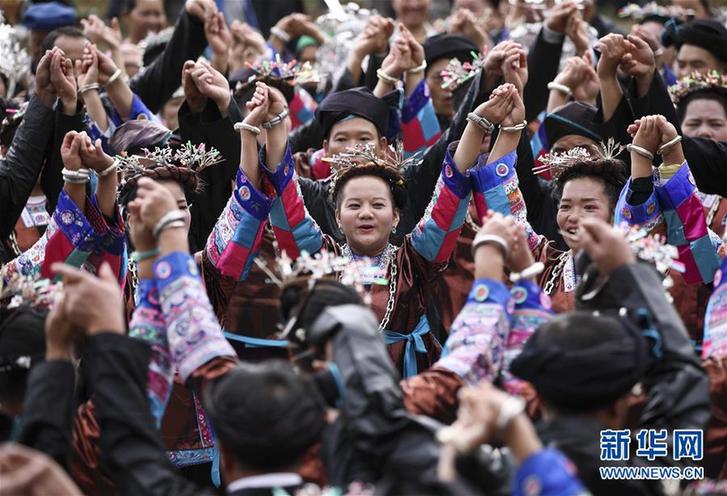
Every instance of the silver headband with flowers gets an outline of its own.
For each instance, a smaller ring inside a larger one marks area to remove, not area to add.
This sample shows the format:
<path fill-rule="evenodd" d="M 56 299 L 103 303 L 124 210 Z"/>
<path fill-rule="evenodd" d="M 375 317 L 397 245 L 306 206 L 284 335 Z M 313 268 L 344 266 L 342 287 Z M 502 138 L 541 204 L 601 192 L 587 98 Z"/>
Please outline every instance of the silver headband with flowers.
<path fill-rule="evenodd" d="M 538 175 L 550 172 L 553 179 L 557 179 L 563 172 L 576 163 L 598 159 L 605 160 L 615 160 L 627 148 L 619 143 L 615 142 L 614 138 L 610 138 L 606 143 L 601 142 L 598 147 L 591 148 L 581 147 L 576 147 L 561 153 L 549 153 L 542 156 L 538 159 L 541 165 L 533 168 L 533 172 Z"/>
<path fill-rule="evenodd" d="M 310 62 L 300 63 L 294 59 L 289 62 L 285 62 L 281 59 L 280 54 L 276 54 L 275 60 L 265 59 L 256 64 L 247 63 L 247 66 L 255 72 L 257 76 L 252 76 L 251 79 L 262 78 L 269 78 L 287 81 L 292 85 L 297 85 L 313 83 L 318 83 L 320 80 L 320 75 Z"/>
<path fill-rule="evenodd" d="M 471 52 L 472 58 L 472 62 L 460 62 L 458 58 L 454 58 L 450 60 L 446 68 L 441 71 L 442 81 L 441 89 L 447 89 L 454 90 L 477 75 L 484 68 L 485 60 L 485 55 L 480 55 L 475 52 Z"/>
<path fill-rule="evenodd" d="M 678 104 L 680 100 L 692 93 L 703 90 L 715 89 L 727 94 L 727 75 L 719 71 L 714 70 L 706 74 L 697 73 L 695 72 L 681 79 L 669 87 L 669 93 L 674 104 Z"/>
<path fill-rule="evenodd" d="M 346 151 L 336 154 L 330 157 L 324 157 L 322 160 L 330 165 L 332 170 L 331 182 L 329 190 L 332 196 L 337 181 L 344 173 L 354 168 L 372 164 L 377 166 L 395 171 L 400 175 L 405 168 L 415 164 L 421 160 L 421 151 L 406 158 L 403 148 L 403 143 L 398 141 L 395 148 L 390 146 L 383 154 L 376 154 L 374 144 L 359 145 L 347 148 Z M 403 177 L 396 184 L 397 187 L 404 187 Z"/>
<path fill-rule="evenodd" d="M 122 186 L 128 178 L 141 174 L 151 168 L 171 165 L 188 169 L 196 174 L 215 164 L 222 162 L 223 158 L 218 150 L 214 148 L 207 149 L 204 143 L 193 145 L 190 141 L 175 149 L 168 147 L 157 147 L 153 150 L 143 149 L 143 155 L 130 155 L 125 153 L 115 156 L 118 163 L 118 170 L 125 178 L 122 182 Z"/>

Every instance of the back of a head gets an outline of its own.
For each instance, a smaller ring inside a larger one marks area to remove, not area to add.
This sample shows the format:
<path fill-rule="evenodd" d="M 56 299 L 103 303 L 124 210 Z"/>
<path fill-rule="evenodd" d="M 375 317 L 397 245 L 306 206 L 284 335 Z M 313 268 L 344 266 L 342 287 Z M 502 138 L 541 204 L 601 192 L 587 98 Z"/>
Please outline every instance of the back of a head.
<path fill-rule="evenodd" d="M 53 460 L 43 453 L 15 443 L 6 443 L 0 449 L 0 496 L 41 496 L 51 494 L 62 494 L 66 496 L 80 496 L 82 493 L 64 470 Z"/>
<path fill-rule="evenodd" d="M 27 380 L 31 367 L 36 363 L 43 360 L 45 355 L 45 348 L 44 325 L 46 313 L 26 306 L 22 306 L 14 309 L 0 308 L 0 402 L 5 403 L 22 402 L 25 392 Z"/>
<path fill-rule="evenodd" d="M 205 390 L 204 405 L 214 425 L 216 434 L 226 449 L 233 454 L 238 465 L 258 471 L 277 471 L 296 465 L 311 446 L 319 441 L 325 422 L 324 403 L 310 378 L 296 374 L 290 364 L 284 361 L 273 360 L 260 363 L 242 363 Z"/>
<path fill-rule="evenodd" d="M 613 316 L 597 315 L 582 311 L 559 315 L 541 326 L 526 343 L 522 352 L 511 364 L 513 374 L 532 383 L 538 394 L 546 403 L 565 411 L 596 411 L 607 406 L 628 392 L 641 379 L 648 362 L 648 347 L 645 339 L 634 325 L 626 319 Z"/>

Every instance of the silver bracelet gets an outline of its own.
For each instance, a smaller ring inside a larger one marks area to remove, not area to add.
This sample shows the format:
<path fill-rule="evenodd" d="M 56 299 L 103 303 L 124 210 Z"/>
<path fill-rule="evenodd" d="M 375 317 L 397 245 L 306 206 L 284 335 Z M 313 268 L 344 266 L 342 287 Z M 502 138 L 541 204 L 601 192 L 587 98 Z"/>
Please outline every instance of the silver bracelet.
<path fill-rule="evenodd" d="M 114 159 L 112 164 L 105 169 L 97 173 L 99 177 L 104 177 L 106 176 L 117 169 L 119 162 L 117 159 Z"/>
<path fill-rule="evenodd" d="M 415 74 L 420 73 L 425 71 L 427 67 L 427 63 L 424 59 L 421 64 L 418 66 L 414 68 L 407 70 L 408 75 L 409 74 Z"/>
<path fill-rule="evenodd" d="M 266 129 L 270 129 L 274 126 L 280 124 L 289 114 L 288 108 L 286 108 L 269 121 L 262 123 L 262 127 Z"/>
<path fill-rule="evenodd" d="M 392 85 L 396 85 L 398 83 L 399 79 L 391 76 L 385 73 L 382 68 L 379 68 L 376 73 L 379 80 Z"/>
<path fill-rule="evenodd" d="M 512 420 L 515 417 L 523 412 L 525 407 L 525 401 L 519 397 L 510 396 L 502 405 L 496 421 L 496 427 L 499 432 L 502 432 Z"/>
<path fill-rule="evenodd" d="M 563 84 L 554 81 L 549 83 L 548 82 L 547 89 L 550 90 L 555 90 L 560 92 L 564 94 L 568 98 L 572 96 L 572 90 L 567 86 Z"/>
<path fill-rule="evenodd" d="M 472 251 L 473 257 L 480 246 L 487 244 L 493 244 L 497 246 L 502 252 L 503 258 L 507 258 L 508 250 L 508 245 L 505 239 L 500 236 L 491 234 L 483 234 L 481 233 L 476 235 L 472 243 Z"/>
<path fill-rule="evenodd" d="M 289 43 L 291 39 L 291 36 L 286 32 L 282 29 L 277 27 L 278 26 L 274 26 L 270 28 L 270 33 L 275 36 L 277 37 L 285 43 Z"/>
<path fill-rule="evenodd" d="M 65 183 L 72 184 L 85 184 L 89 182 L 91 178 L 73 178 L 67 177 L 63 177 Z"/>
<path fill-rule="evenodd" d="M 523 130 L 527 127 L 527 121 L 523 120 L 522 122 L 517 124 L 513 126 L 503 127 L 501 127 L 501 131 L 504 132 L 519 132 Z"/>
<path fill-rule="evenodd" d="M 626 148 L 629 153 L 633 152 L 651 161 L 655 160 L 654 159 L 654 154 L 648 150 L 644 148 L 634 144 L 628 144 Z"/>
<path fill-rule="evenodd" d="M 118 80 L 122 74 L 122 70 L 119 68 L 110 76 L 107 82 L 106 86 L 110 86 Z"/>
<path fill-rule="evenodd" d="M 90 169 L 80 169 L 76 171 L 64 168 L 62 171 L 62 176 L 64 181 L 73 184 L 82 184 L 88 182 L 90 179 Z"/>
<path fill-rule="evenodd" d="M 484 131 L 489 134 L 493 132 L 496 126 L 486 118 L 484 116 L 480 116 L 474 112 L 470 112 L 466 119 L 479 127 Z"/>
<path fill-rule="evenodd" d="M 235 131 L 244 130 L 248 131 L 252 133 L 257 136 L 261 134 L 261 132 L 260 128 L 251 125 L 244 122 L 236 122 L 233 127 Z"/>
<path fill-rule="evenodd" d="M 158 238 L 158 237 L 162 230 L 166 228 L 171 223 L 179 221 L 184 222 L 185 217 L 185 213 L 181 210 L 173 210 L 165 214 L 157 223 L 152 232 L 154 238 Z"/>
<path fill-rule="evenodd" d="M 81 94 L 91 90 L 99 90 L 100 86 L 99 83 L 95 82 L 97 83 L 91 83 L 80 87 L 78 92 Z"/>
<path fill-rule="evenodd" d="M 531 265 L 519 273 L 515 272 L 511 272 L 509 278 L 511 282 L 516 283 L 524 279 L 528 279 L 539 275 L 543 272 L 545 267 L 542 262 L 536 262 Z"/>
<path fill-rule="evenodd" d="M 657 151 L 658 156 L 659 155 L 663 155 L 664 151 L 665 151 L 671 147 L 676 145 L 682 141 L 682 137 L 681 135 L 677 135 L 676 137 L 659 147 Z"/>

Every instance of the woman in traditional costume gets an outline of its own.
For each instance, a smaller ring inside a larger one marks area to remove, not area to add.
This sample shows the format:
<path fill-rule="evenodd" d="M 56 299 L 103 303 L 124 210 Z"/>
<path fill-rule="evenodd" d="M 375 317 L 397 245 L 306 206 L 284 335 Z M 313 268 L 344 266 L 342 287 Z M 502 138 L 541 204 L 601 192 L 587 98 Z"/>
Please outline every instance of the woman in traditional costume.
<path fill-rule="evenodd" d="M 242 124 L 243 149 L 236 190 L 208 242 L 207 255 L 223 275 L 244 279 L 252 265 L 268 215 L 280 249 L 293 259 L 303 252 L 316 253 L 324 248 L 352 259 L 371 258 L 377 273 L 371 280 L 372 308 L 380 320 L 380 329 L 389 345 L 392 358 L 405 377 L 416 374 L 418 368 L 428 368 L 439 355 L 440 346 L 431 336 L 425 313 L 425 286 L 445 269 L 469 203 L 469 181 L 465 175 L 476 160 L 482 138 L 480 128 L 470 122 L 454 154 L 448 151 L 437 188 L 427 214 L 399 249 L 388 242 L 399 221 L 399 211 L 405 204 L 404 183 L 396 161 L 383 159 L 365 150 L 353 151 L 341 157 L 337 164 L 332 196 L 337 208 L 335 217 L 348 242 L 340 246 L 322 233 L 305 209 L 297 185 L 284 127 L 272 125 L 267 131 L 267 144 L 258 161 L 256 137 L 262 124 L 273 119 L 283 111 L 283 102 L 260 83 L 249 106 L 250 114 Z M 509 117 L 513 86 L 505 86 L 495 91 L 491 99 L 474 112 L 496 121 Z M 273 169 L 268 164 L 278 164 Z"/>

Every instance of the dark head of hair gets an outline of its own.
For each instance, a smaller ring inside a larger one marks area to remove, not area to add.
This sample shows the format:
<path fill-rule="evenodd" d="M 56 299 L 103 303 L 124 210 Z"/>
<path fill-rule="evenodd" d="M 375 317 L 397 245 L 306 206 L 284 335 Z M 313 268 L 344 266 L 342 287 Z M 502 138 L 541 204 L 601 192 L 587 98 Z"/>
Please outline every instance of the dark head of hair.
<path fill-rule="evenodd" d="M 241 467 L 265 471 L 272 471 L 286 469 L 299 463 L 309 448 L 319 441 L 325 424 L 325 405 L 313 382 L 307 377 L 296 374 L 290 363 L 278 359 L 255 364 L 242 362 L 234 369 L 219 379 L 205 390 L 204 405 L 214 426 L 216 434 L 224 447 L 230 452 Z"/>
<path fill-rule="evenodd" d="M 234 96 L 238 104 L 243 104 L 250 100 L 254 93 L 257 82 L 263 82 L 268 86 L 279 90 L 283 95 L 289 105 L 295 96 L 295 88 L 290 80 L 278 78 L 271 76 L 262 76 L 252 69 L 248 68 L 231 75 L 231 81 L 235 83 L 234 90 Z"/>
<path fill-rule="evenodd" d="M 336 210 L 339 210 L 343 199 L 342 193 L 346 185 L 351 179 L 359 177 L 370 176 L 381 178 L 388 185 L 392 195 L 393 204 L 396 208 L 401 210 L 406 206 L 407 200 L 407 194 L 404 183 L 404 179 L 400 172 L 391 167 L 382 166 L 372 163 L 351 167 L 338 175 L 332 190 L 331 195 L 336 205 Z"/>
<path fill-rule="evenodd" d="M 201 180 L 194 171 L 188 168 L 169 164 L 167 165 L 158 165 L 150 166 L 141 173 L 131 177 L 126 180 L 121 187 L 118 194 L 118 201 L 120 206 L 125 206 L 136 197 L 137 187 L 138 180 L 142 177 L 148 177 L 157 181 L 173 181 L 178 183 L 184 190 L 185 196 L 188 200 L 192 198 L 200 188 L 200 184 Z"/>
<path fill-rule="evenodd" d="M 362 304 L 361 297 L 355 289 L 342 283 L 335 279 L 325 278 L 317 280 L 311 288 L 308 277 L 301 277 L 287 283 L 282 289 L 280 299 L 282 316 L 286 322 L 297 312 L 297 328 L 307 329 L 327 307 L 349 304 Z"/>
<path fill-rule="evenodd" d="M 39 53 L 44 54 L 48 50 L 50 50 L 54 47 L 56 40 L 62 36 L 73 38 L 86 38 L 82 30 L 75 26 L 64 26 L 54 30 L 47 34 L 43 41 L 41 49 Z"/>
<path fill-rule="evenodd" d="M 0 145 L 7 147 L 11 145 L 16 131 L 22 121 L 23 115 L 18 105 L 11 100 L 8 100 L 4 99 L 0 99 L 0 117 L 2 117 L 2 121 L 0 123 Z M 9 111 L 14 113 L 7 112 Z"/>
<path fill-rule="evenodd" d="M 695 100 L 710 100 L 716 102 L 721 105 L 726 115 L 727 115 L 727 89 L 719 88 L 710 88 L 692 92 L 680 99 L 677 105 L 677 114 L 681 125 L 684 121 L 688 105 Z"/>
<path fill-rule="evenodd" d="M 44 359 L 45 351 L 45 343 L 44 326 L 47 313 L 27 306 L 21 306 L 11 309 L 0 306 L 0 402 L 19 402 L 23 400 L 31 367 L 36 363 Z"/>
<path fill-rule="evenodd" d="M 647 341 L 641 334 L 637 326 L 626 318 L 607 315 L 596 315 L 582 310 L 557 316 L 540 326 L 525 345 L 521 354 L 513 360 L 511 370 L 516 376 L 533 383 L 536 391 L 546 403 L 564 412 L 594 412 L 609 405 L 626 394 L 640 380 L 649 364 L 649 350 Z"/>
<path fill-rule="evenodd" d="M 569 182 L 577 179 L 590 178 L 603 183 L 604 191 L 608 198 L 610 208 L 614 209 L 622 189 L 626 182 L 625 169 L 625 165 L 622 161 L 615 159 L 595 159 L 586 161 L 579 161 L 568 167 L 560 174 L 555 182 L 555 186 L 553 190 L 553 198 L 559 203 L 561 199 L 565 185 Z"/>

